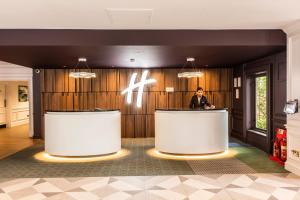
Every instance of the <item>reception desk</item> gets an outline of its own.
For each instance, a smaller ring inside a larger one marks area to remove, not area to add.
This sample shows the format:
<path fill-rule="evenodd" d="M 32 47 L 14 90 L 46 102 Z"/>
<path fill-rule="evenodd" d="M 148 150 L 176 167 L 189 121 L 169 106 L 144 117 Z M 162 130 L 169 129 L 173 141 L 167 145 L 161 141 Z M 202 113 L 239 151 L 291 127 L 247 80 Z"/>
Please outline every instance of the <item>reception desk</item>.
<path fill-rule="evenodd" d="M 228 111 L 225 109 L 215 109 L 211 110 L 156 110 L 155 115 L 155 147 L 158 151 L 167 153 L 178 154 L 210 154 L 223 152 L 228 149 Z"/>
<path fill-rule="evenodd" d="M 61 156 L 91 156 L 109 154 L 119 151 L 121 148 L 121 115 L 119 110 L 106 110 L 104 111 L 82 112 L 47 112 L 45 115 L 45 152 L 52 155 Z"/>

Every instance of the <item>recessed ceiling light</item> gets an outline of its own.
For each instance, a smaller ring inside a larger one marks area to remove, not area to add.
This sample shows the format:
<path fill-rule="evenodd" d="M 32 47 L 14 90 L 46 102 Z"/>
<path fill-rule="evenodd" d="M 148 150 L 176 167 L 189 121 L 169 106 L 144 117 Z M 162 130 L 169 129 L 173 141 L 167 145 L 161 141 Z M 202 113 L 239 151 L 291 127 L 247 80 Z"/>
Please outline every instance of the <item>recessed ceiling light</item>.
<path fill-rule="evenodd" d="M 187 57 L 186 61 L 189 62 L 194 62 L 195 60 L 195 58 L 191 57 Z"/>

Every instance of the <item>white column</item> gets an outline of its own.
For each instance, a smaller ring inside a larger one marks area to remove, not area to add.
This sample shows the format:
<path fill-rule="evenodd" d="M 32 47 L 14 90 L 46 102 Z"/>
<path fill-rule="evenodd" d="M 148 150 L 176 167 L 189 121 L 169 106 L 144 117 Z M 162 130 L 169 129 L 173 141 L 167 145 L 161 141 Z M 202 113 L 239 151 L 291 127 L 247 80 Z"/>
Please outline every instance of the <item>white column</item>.
<path fill-rule="evenodd" d="M 287 100 L 298 99 L 300 102 L 300 21 L 289 26 L 284 29 L 287 35 Z M 294 173 L 300 175 L 300 131 L 300 113 L 292 115 L 287 116 L 287 154 L 288 152 L 285 168 L 289 171 Z"/>

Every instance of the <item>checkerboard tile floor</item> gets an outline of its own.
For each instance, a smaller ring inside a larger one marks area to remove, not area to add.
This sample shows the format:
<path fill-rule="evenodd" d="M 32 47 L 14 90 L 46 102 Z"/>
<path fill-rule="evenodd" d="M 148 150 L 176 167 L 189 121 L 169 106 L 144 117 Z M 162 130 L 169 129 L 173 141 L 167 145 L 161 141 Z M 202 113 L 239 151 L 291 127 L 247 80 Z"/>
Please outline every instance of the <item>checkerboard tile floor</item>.
<path fill-rule="evenodd" d="M 186 200 L 203 200 L 210 199 L 215 200 L 220 199 L 225 200 L 229 199 L 244 200 L 260 199 L 265 200 L 277 199 L 288 200 L 293 200 L 300 199 L 300 178 L 290 173 L 266 174 L 221 174 L 199 175 L 165 176 L 133 176 L 111 177 L 92 177 L 70 178 L 31 178 L 9 179 L 0 179 L 0 200 L 39 200 L 43 199 L 54 200 L 128 200 Z"/>

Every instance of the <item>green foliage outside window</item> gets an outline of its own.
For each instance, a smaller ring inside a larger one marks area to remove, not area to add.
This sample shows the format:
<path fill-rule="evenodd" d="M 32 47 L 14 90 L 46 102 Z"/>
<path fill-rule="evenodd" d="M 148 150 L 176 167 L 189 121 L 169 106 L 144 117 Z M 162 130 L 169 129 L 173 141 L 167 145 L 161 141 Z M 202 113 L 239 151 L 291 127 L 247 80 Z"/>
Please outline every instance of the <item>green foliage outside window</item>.
<path fill-rule="evenodd" d="M 262 129 L 265 130 L 267 129 L 267 78 L 266 76 L 256 77 L 256 117 L 256 128 Z"/>

